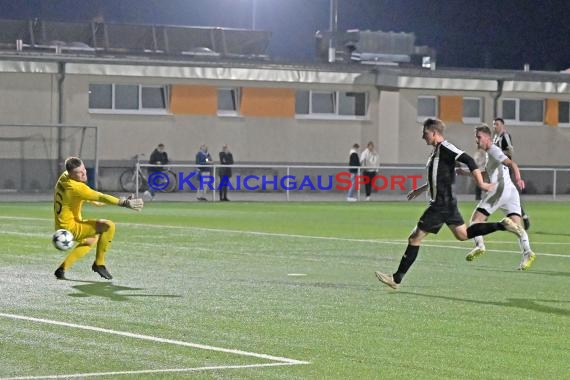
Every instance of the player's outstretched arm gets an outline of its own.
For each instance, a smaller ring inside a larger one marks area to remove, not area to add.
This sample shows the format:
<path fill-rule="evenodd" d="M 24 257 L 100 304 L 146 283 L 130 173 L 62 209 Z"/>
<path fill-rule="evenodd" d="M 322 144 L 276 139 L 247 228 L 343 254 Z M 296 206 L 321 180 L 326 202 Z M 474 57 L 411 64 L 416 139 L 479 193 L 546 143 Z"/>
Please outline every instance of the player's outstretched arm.
<path fill-rule="evenodd" d="M 506 158 L 502 163 L 512 169 L 513 173 L 514 173 L 515 181 L 516 186 L 522 191 L 525 187 L 525 182 L 522 180 L 519 167 L 518 166 L 512 159 L 511 159 Z"/>
<path fill-rule="evenodd" d="M 144 208 L 144 203 L 143 199 L 139 198 L 135 198 L 131 195 L 127 197 L 121 197 L 120 196 L 118 205 L 121 207 L 132 209 L 136 211 L 140 211 Z"/>
<path fill-rule="evenodd" d="M 480 169 L 476 169 L 471 172 L 472 177 L 475 181 L 477 186 L 481 189 L 485 191 L 492 191 L 496 186 L 496 184 L 492 183 L 488 183 L 484 182 Z"/>
<path fill-rule="evenodd" d="M 428 186 L 428 184 L 426 183 L 420 187 L 411 191 L 407 194 L 407 200 L 411 200 L 415 198 L 420 195 L 427 190 Z"/>

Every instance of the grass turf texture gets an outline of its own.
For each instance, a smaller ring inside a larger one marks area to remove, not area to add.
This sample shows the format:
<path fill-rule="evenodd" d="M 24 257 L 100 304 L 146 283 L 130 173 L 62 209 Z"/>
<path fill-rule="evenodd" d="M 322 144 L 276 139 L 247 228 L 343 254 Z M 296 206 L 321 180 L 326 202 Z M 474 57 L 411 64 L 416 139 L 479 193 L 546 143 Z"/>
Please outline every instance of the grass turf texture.
<path fill-rule="evenodd" d="M 120 372 L 107 378 L 167 379 L 191 377 L 207 379 L 373 379 L 394 377 L 408 379 L 477 379 L 566 378 L 570 372 L 568 357 L 570 316 L 568 281 L 570 274 L 570 235 L 567 229 L 568 203 L 528 203 L 524 205 L 532 219 L 531 244 L 539 256 L 528 272 L 514 271 L 521 258 L 515 236 L 501 231 L 486 238 L 488 253 L 470 264 L 463 259 L 473 243 L 455 241 L 446 227 L 438 236 L 430 235 L 399 291 L 394 291 L 376 281 L 374 270 L 395 271 L 405 246 L 408 234 L 426 205 L 422 203 L 148 203 L 142 213 L 107 206 L 102 208 L 85 207 L 84 216 L 109 218 L 117 222 L 117 233 L 106 263 L 115 280 L 106 282 L 91 271 L 92 251 L 66 274 L 72 281 L 57 281 L 52 274 L 65 254 L 51 247 L 52 222 L 51 203 L 0 204 L 0 290 L 0 378 L 59 375 L 83 373 Z M 272 364 L 273 360 L 189 347 L 6 317 L 5 313 L 44 319 L 300 360 L 311 364 L 270 367 L 206 369 L 194 372 L 134 373 L 130 371 Z M 468 218 L 474 205 L 464 201 L 461 212 Z"/>

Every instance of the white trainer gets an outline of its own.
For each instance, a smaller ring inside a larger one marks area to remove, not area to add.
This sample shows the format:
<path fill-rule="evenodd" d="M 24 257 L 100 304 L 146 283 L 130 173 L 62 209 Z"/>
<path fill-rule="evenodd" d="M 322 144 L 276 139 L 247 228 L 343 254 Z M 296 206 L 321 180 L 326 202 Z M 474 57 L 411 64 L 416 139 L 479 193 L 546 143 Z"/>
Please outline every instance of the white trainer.
<path fill-rule="evenodd" d="M 485 254 L 487 252 L 486 251 L 485 247 L 476 247 L 470 251 L 471 252 L 467 253 L 465 257 L 466 261 L 472 261 L 476 258 Z"/>
<path fill-rule="evenodd" d="M 386 285 L 394 289 L 398 289 L 399 285 L 394 280 L 392 275 L 383 273 L 379 271 L 376 271 L 375 274 L 379 281 L 380 281 Z"/>
<path fill-rule="evenodd" d="M 530 268 L 536 257 L 535 253 L 531 251 L 528 251 L 523 254 L 521 261 L 519 265 L 518 270 L 526 270 Z"/>

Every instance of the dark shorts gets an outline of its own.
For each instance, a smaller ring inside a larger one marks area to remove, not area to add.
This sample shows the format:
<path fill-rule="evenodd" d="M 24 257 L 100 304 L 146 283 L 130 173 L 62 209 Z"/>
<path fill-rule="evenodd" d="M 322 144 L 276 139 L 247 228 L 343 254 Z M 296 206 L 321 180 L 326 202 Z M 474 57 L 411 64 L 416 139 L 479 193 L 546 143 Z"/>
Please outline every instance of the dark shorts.
<path fill-rule="evenodd" d="M 437 205 L 433 204 L 428 207 L 424 212 L 417 223 L 417 227 L 423 231 L 435 234 L 439 232 L 444 223 L 448 225 L 461 225 L 465 223 L 457 207 L 457 203 L 453 202 L 445 205 Z"/>

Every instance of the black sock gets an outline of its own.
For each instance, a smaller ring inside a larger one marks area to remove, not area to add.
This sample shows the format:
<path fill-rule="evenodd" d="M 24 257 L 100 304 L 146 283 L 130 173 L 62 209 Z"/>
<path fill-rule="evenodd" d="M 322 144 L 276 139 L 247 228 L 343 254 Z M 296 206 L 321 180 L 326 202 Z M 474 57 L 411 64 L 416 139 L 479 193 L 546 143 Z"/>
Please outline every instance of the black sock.
<path fill-rule="evenodd" d="M 487 223 L 477 223 L 472 225 L 467 228 L 467 234 L 468 240 L 477 236 L 483 236 L 494 232 L 500 230 L 505 230 L 505 227 L 501 223 L 497 222 L 491 222 Z"/>
<path fill-rule="evenodd" d="M 413 246 L 408 244 L 400 263 L 396 273 L 393 274 L 393 278 L 395 282 L 399 284 L 402 280 L 404 276 L 412 265 L 416 259 L 419 251 L 419 246 Z"/>

